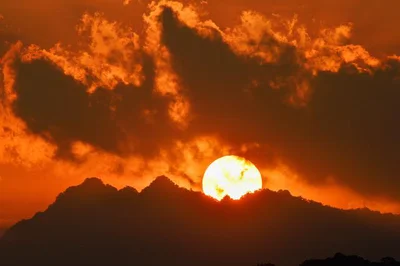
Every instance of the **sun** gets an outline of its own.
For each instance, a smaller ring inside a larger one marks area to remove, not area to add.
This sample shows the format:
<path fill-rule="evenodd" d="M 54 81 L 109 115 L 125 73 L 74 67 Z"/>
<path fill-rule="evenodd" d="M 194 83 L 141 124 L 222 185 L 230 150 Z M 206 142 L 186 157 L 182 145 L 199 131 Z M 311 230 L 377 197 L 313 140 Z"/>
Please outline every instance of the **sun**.
<path fill-rule="evenodd" d="M 205 172 L 202 183 L 204 193 L 218 200 L 222 200 L 226 195 L 233 199 L 239 199 L 244 195 L 258 190 L 262 188 L 262 179 L 259 171 L 254 164 L 244 158 L 238 156 L 231 155 L 222 157 L 211 163 Z"/>

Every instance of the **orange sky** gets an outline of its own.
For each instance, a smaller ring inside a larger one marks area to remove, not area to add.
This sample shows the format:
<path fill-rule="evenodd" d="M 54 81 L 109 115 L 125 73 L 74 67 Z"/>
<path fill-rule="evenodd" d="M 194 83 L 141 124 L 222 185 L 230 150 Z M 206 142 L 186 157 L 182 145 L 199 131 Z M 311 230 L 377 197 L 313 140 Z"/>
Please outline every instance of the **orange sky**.
<path fill-rule="evenodd" d="M 255 10 L 269 16 L 274 13 L 290 18 L 297 13 L 302 23 L 305 23 L 310 31 L 316 31 L 322 26 L 328 27 L 350 22 L 354 24 L 354 32 L 353 39 L 355 43 L 360 43 L 374 53 L 392 54 L 399 53 L 400 34 L 397 30 L 397 11 L 400 5 L 397 1 L 389 0 L 378 1 L 344 0 L 323 2 L 315 0 L 279 0 L 271 1 L 249 0 L 211 0 L 207 1 L 190 1 L 194 3 L 203 3 L 203 12 L 207 13 L 212 20 L 222 27 L 231 26 L 238 22 L 242 10 Z M 15 1 L 5 0 L 0 3 L 1 14 L 19 37 L 30 43 L 36 43 L 46 47 L 51 47 L 57 41 L 73 44 L 76 37 L 75 26 L 84 12 L 102 12 L 111 20 L 117 20 L 128 24 L 139 31 L 142 27 L 142 14 L 146 11 L 149 0 L 133 0 L 127 5 L 123 5 L 124 0 L 103 0 L 87 1 L 73 0 L 68 2 L 44 0 L 39 2 L 30 0 L 19 0 Z"/>
<path fill-rule="evenodd" d="M 375 1 L 272 1 L 246 0 L 181 2 L 165 1 L 158 2 L 134 1 L 124 5 L 122 0 L 82 1 L 5 1 L 0 2 L 1 79 L 0 90 L 0 227 L 7 226 L 44 208 L 53 201 L 58 193 L 90 176 L 97 176 L 119 188 L 127 185 L 142 189 L 156 176 L 166 175 L 182 186 L 199 191 L 204 170 L 216 158 L 229 154 L 239 154 L 253 161 L 263 174 L 264 186 L 273 190 L 288 189 L 292 194 L 342 208 L 367 207 L 385 212 L 400 212 L 400 200 L 398 176 L 399 116 L 398 100 L 399 74 L 400 34 L 396 28 L 398 2 L 386 0 L 379 3 Z"/>

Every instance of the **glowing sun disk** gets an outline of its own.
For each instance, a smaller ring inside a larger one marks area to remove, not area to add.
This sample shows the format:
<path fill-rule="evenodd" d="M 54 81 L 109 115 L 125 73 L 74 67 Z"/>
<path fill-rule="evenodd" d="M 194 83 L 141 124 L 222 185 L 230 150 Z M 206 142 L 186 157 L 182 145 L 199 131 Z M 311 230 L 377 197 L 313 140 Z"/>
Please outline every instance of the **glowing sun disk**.
<path fill-rule="evenodd" d="M 205 172 L 203 179 L 203 192 L 207 195 L 219 200 L 223 199 L 226 195 L 234 199 L 239 199 L 245 194 L 253 192 L 262 188 L 262 179 L 259 171 L 253 163 L 241 157 L 230 155 L 218 159 L 211 164 L 210 165 Z"/>

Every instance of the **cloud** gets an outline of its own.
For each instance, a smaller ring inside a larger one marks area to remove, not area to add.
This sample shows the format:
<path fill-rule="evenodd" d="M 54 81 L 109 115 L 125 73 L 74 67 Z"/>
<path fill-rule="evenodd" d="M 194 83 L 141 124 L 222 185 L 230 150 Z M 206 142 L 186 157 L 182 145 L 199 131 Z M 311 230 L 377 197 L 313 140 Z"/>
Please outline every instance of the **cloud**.
<path fill-rule="evenodd" d="M 17 74 L 15 85 L 16 99 L 13 103 L 13 112 L 26 123 L 28 129 L 31 133 L 39 135 L 57 146 L 57 156 L 64 158 L 72 158 L 71 146 L 74 141 L 82 141 L 102 150 L 123 156 L 132 153 L 139 153 L 143 155 L 156 155 L 161 144 L 167 142 L 170 136 L 168 112 L 167 111 L 168 98 L 158 96 L 153 93 L 151 62 L 147 63 L 151 66 L 145 66 L 145 71 L 149 78 L 140 88 L 132 85 L 118 85 L 111 91 L 100 87 L 92 93 L 88 93 L 84 85 L 70 76 L 66 76 L 60 68 L 45 60 L 35 60 L 29 63 L 18 62 L 15 67 Z"/>
<path fill-rule="evenodd" d="M 237 25 L 223 27 L 208 18 L 201 8 L 172 1 L 152 2 L 143 18 L 144 31 L 138 33 L 124 23 L 108 20 L 102 13 L 84 14 L 78 25 L 79 45 L 73 48 L 60 42 L 47 50 L 34 44 L 25 46 L 17 42 L 2 59 L 2 123 L 1 140 L 4 144 L 0 152 L 3 161 L 33 165 L 45 162 L 54 172 L 84 175 L 136 176 L 169 175 L 188 187 L 200 189 L 201 176 L 207 165 L 218 156 L 233 153 L 247 157 L 265 170 L 267 183 L 277 175 L 288 181 L 301 180 L 290 183 L 295 191 L 323 201 L 317 194 L 318 188 L 331 193 L 343 193 L 349 201 L 355 199 L 360 207 L 364 198 L 371 198 L 370 205 L 385 210 L 377 201 L 393 204 L 392 210 L 399 210 L 396 201 L 400 200 L 398 175 L 399 171 L 399 127 L 396 119 L 400 111 L 396 101 L 399 97 L 399 61 L 397 57 L 375 57 L 364 47 L 352 42 L 353 24 L 347 23 L 334 27 L 325 27 L 312 35 L 296 16 L 288 20 L 278 16 L 268 17 L 256 11 L 244 11 Z M 327 196 L 324 201 L 345 208 L 349 205 Z M 6 154 L 13 154 L 8 160 Z"/>
<path fill-rule="evenodd" d="M 132 84 L 139 87 L 144 80 L 142 65 L 143 57 L 139 42 L 139 37 L 131 28 L 116 22 L 112 22 L 106 19 L 103 14 L 99 13 L 91 14 L 85 13 L 82 17 L 77 27 L 77 32 L 81 42 L 77 50 L 71 50 L 58 43 L 50 49 L 41 49 L 39 46 L 31 45 L 26 53 L 26 57 L 36 58 L 47 58 L 64 70 L 65 74 L 70 75 L 82 82 L 86 86 L 93 90 L 100 86 L 108 89 L 112 89 L 120 83 L 127 85 Z"/>
<path fill-rule="evenodd" d="M 285 41 L 281 46 L 279 40 L 270 35 L 269 48 L 275 52 L 277 43 L 280 51 L 278 59 L 261 63 L 235 53 L 217 31 L 213 37 L 204 37 L 195 30 L 181 23 L 170 9 L 166 9 L 162 15 L 163 31 L 163 41 L 171 53 L 173 64 L 187 91 L 194 117 L 191 125 L 195 130 L 204 134 L 220 134 L 226 142 L 239 143 L 256 141 L 269 147 L 276 156 L 310 182 L 322 183 L 328 178 L 333 178 L 363 193 L 372 194 L 384 194 L 399 199 L 398 188 L 400 184 L 397 177 L 399 170 L 399 128 L 396 118 L 400 111 L 396 100 L 400 95 L 398 78 L 399 70 L 398 61 L 389 59 L 378 63 L 376 59 L 371 59 L 368 54 L 358 53 L 356 57 L 365 63 L 362 69 L 357 61 L 347 59 L 343 55 L 339 69 L 321 70 L 307 74 L 305 66 L 309 62 L 302 49 L 295 46 L 288 47 Z M 285 97 L 293 91 L 290 81 L 298 85 L 298 75 L 308 82 L 312 92 L 306 106 L 298 108 L 285 102 Z M 276 91 L 268 85 L 271 81 L 276 81 L 277 76 L 286 82 Z M 346 51 L 350 46 L 346 44 L 339 48 Z M 256 86 L 250 86 L 255 79 Z M 327 44 L 326 53 L 331 46 Z"/>

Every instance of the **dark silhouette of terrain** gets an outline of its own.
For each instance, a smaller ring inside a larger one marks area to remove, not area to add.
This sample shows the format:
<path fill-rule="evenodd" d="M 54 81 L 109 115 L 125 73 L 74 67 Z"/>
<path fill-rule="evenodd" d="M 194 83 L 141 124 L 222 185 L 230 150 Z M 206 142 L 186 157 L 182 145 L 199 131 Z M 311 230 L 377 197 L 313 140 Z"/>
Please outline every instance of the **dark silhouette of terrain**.
<path fill-rule="evenodd" d="M 394 259 L 390 257 L 388 257 L 382 258 L 380 262 L 371 262 L 362 258 L 358 256 L 346 256 L 340 253 L 337 253 L 334 257 L 325 259 L 323 260 L 308 260 L 302 263 L 300 266 L 400 266 L 400 262 L 399 262 Z"/>
<path fill-rule="evenodd" d="M 2 237 L 4 233 L 7 229 L 8 228 L 4 228 L 0 227 L 0 239 Z"/>
<path fill-rule="evenodd" d="M 0 241 L 0 266 L 39 266 L 52 265 L 56 266 L 107 265 L 123 266 L 128 265 L 187 265 L 196 266 L 231 265 L 235 266 L 256 265 L 261 262 L 272 262 L 279 266 L 297 265 L 308 258 L 323 258 L 339 252 L 347 254 L 356 254 L 375 261 L 387 256 L 400 258 L 400 216 L 373 212 L 366 209 L 347 211 L 332 208 L 291 195 L 288 191 L 275 192 L 264 190 L 246 196 L 237 202 L 227 198 L 218 202 L 200 193 L 180 188 L 165 177 L 159 177 L 139 194 L 134 188 L 116 189 L 95 178 L 88 179 L 81 185 L 69 188 L 58 196 L 56 201 L 44 212 L 38 213 L 31 219 L 21 221 L 8 230 Z M 328 261 L 307 261 L 304 265 L 335 265 Z"/>

